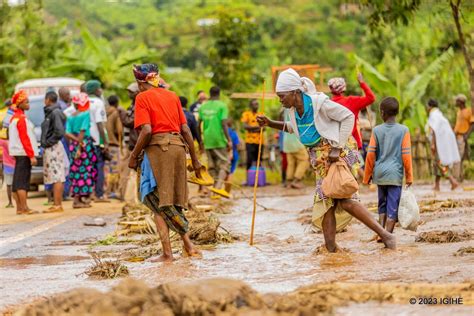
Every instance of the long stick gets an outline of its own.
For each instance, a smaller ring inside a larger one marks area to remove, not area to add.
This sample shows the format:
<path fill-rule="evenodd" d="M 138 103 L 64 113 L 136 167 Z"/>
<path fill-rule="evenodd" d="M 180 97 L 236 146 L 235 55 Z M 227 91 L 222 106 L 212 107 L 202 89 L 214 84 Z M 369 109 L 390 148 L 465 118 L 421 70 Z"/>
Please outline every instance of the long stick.
<path fill-rule="evenodd" d="M 255 178 L 253 194 L 253 208 L 252 217 L 251 228 L 250 239 L 249 243 L 252 247 L 253 243 L 254 231 L 256 212 L 257 204 L 256 200 L 256 196 L 258 184 L 259 171 L 261 158 L 261 152 L 263 140 L 263 127 L 260 128 L 259 147 L 258 154 L 256 171 Z M 265 88 L 265 80 L 263 80 L 262 89 L 262 91 L 261 112 L 264 113 Z"/>

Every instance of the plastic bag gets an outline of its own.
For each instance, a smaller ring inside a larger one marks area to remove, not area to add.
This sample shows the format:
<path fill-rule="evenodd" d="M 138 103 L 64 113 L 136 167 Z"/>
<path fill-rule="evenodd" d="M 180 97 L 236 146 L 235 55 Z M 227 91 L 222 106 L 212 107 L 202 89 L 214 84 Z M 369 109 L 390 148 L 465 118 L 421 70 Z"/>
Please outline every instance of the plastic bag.
<path fill-rule="evenodd" d="M 327 197 L 337 199 L 342 199 L 351 198 L 353 194 L 357 192 L 359 188 L 358 184 L 356 180 L 349 169 L 346 162 L 340 160 L 336 162 L 333 162 L 330 166 L 326 176 L 323 180 L 321 186 L 322 191 Z"/>
<path fill-rule="evenodd" d="M 402 190 L 398 213 L 398 221 L 402 228 L 413 231 L 417 231 L 418 223 L 420 219 L 419 207 L 417 203 L 415 195 L 411 189 L 407 188 Z"/>

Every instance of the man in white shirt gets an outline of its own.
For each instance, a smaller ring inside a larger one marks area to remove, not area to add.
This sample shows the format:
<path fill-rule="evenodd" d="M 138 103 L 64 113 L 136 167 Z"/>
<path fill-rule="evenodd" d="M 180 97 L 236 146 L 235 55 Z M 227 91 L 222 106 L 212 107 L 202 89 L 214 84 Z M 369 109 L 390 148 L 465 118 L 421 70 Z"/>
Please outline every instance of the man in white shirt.
<path fill-rule="evenodd" d="M 108 146 L 108 142 L 106 134 L 105 125 L 107 119 L 104 101 L 102 99 L 102 94 L 101 83 L 96 80 L 89 80 L 86 84 L 86 90 L 89 96 L 90 102 L 90 108 L 89 108 L 91 123 L 91 127 L 90 132 L 91 136 L 94 140 L 94 145 L 96 150 L 97 160 L 97 167 L 98 173 L 95 188 L 96 202 L 108 202 L 104 195 L 105 175 L 104 166 L 105 168 L 104 154 L 107 150 Z"/>

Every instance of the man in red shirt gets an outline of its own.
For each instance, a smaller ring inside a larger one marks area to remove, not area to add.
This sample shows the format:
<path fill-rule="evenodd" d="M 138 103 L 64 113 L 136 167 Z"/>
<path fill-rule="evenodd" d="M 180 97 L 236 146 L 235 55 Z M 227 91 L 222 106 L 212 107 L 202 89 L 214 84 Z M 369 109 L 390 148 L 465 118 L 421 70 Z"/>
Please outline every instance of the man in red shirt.
<path fill-rule="evenodd" d="M 133 71 L 140 91 L 135 100 L 135 113 L 134 126 L 140 131 L 136 145 L 130 156 L 129 167 L 134 169 L 138 168 L 138 156 L 145 152 L 144 158 L 141 164 L 140 189 L 141 201 L 155 213 L 155 221 L 164 252 L 156 261 L 173 261 L 171 245 L 169 237 L 169 228 L 180 235 L 184 243 L 185 252 L 191 257 L 200 254 L 191 241 L 188 232 L 188 222 L 183 212 L 187 207 L 187 193 L 186 152 L 189 151 L 196 176 L 200 178 L 201 165 L 197 158 L 194 148 L 193 138 L 179 99 L 176 94 L 166 89 L 160 82 L 158 67 L 154 64 L 134 65 Z"/>
<path fill-rule="evenodd" d="M 363 109 L 367 107 L 375 101 L 375 96 L 369 87 L 363 80 L 362 74 L 360 72 L 358 75 L 358 81 L 361 87 L 364 92 L 364 96 L 345 96 L 344 93 L 346 89 L 346 84 L 344 78 L 333 78 L 328 81 L 328 85 L 330 89 L 333 96 L 331 100 L 340 104 L 352 111 L 355 117 L 355 120 L 353 129 L 352 134 L 357 144 L 359 150 L 362 149 L 362 143 L 361 136 L 360 132 L 358 128 L 358 118 L 359 112 Z"/>

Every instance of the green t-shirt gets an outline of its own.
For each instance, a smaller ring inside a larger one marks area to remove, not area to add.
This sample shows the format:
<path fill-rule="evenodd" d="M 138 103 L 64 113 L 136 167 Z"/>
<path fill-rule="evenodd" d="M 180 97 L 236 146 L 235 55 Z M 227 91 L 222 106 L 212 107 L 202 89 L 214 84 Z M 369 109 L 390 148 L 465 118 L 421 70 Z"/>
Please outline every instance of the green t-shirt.
<path fill-rule="evenodd" d="M 225 148 L 227 145 L 227 140 L 225 136 L 224 131 L 222 127 L 222 120 L 226 120 L 228 117 L 228 110 L 227 106 L 224 102 L 217 100 L 210 100 L 201 105 L 199 109 L 199 118 L 203 123 L 203 141 L 205 149 Z"/>
<path fill-rule="evenodd" d="M 80 133 L 82 129 L 83 130 L 85 131 L 85 136 L 90 136 L 90 126 L 91 126 L 89 110 L 84 112 L 76 114 L 78 115 L 74 115 L 69 116 L 66 122 L 66 133 L 76 134 L 76 135 Z"/>

